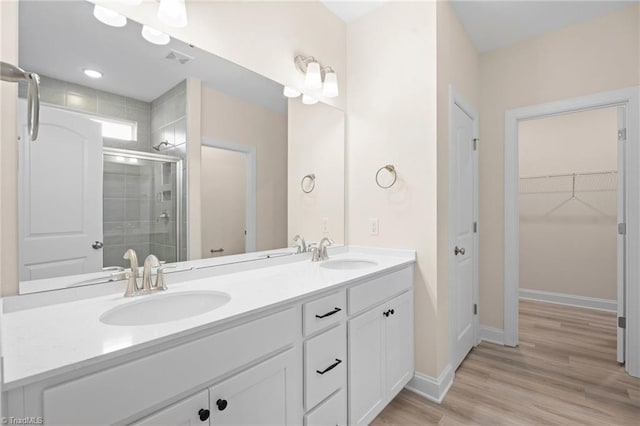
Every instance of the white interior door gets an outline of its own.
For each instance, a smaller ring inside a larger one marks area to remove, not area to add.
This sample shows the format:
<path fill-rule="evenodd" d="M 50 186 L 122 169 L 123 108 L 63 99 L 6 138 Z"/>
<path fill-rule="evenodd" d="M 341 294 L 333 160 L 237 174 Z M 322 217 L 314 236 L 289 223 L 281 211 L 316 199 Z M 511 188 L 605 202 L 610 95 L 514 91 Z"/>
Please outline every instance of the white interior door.
<path fill-rule="evenodd" d="M 475 213 L 474 209 L 475 183 L 474 156 L 474 124 L 472 118 L 458 106 L 454 104 L 452 114 L 452 141 L 450 162 L 452 182 L 450 182 L 451 190 L 452 223 L 450 223 L 452 239 L 450 247 L 450 260 L 452 264 L 450 282 L 450 289 L 453 293 L 451 299 L 452 303 L 450 307 L 453 331 L 453 355 L 454 369 L 459 366 L 473 346 L 475 341 L 474 298 L 474 229 Z"/>
<path fill-rule="evenodd" d="M 626 134 L 626 107 L 618 107 L 618 140 L 617 165 L 618 169 L 617 192 L 617 218 L 618 224 L 626 224 L 626 207 L 625 203 L 626 197 L 626 187 L 625 162 L 626 154 L 625 150 Z M 625 318 L 626 311 L 626 225 L 619 225 L 617 240 L 617 318 Z M 618 326 L 617 331 L 617 360 L 620 364 L 625 362 L 625 328 Z"/>
<path fill-rule="evenodd" d="M 93 247 L 95 242 L 102 242 L 103 191 L 102 184 L 102 140 L 100 124 L 80 115 L 41 105 L 39 138 L 34 143 L 30 141 L 27 128 L 26 105 L 20 105 L 19 110 L 19 134 L 21 138 L 19 145 L 19 205 L 20 281 L 79 274 L 98 271 L 102 266 L 102 251 L 99 244 Z"/>

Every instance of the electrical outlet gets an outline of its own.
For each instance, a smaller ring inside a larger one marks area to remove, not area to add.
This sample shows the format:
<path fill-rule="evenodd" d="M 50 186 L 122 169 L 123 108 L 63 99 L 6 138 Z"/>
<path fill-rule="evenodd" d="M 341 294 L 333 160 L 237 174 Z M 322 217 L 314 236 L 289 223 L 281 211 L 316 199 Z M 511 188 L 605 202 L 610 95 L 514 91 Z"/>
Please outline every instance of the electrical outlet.
<path fill-rule="evenodd" d="M 369 229 L 370 235 L 377 236 L 379 233 L 379 222 L 378 218 L 373 218 L 369 219 Z"/>
<path fill-rule="evenodd" d="M 322 223 L 321 227 L 322 229 L 322 233 L 327 234 L 329 233 L 329 228 L 328 219 L 327 217 L 323 217 L 322 219 Z"/>

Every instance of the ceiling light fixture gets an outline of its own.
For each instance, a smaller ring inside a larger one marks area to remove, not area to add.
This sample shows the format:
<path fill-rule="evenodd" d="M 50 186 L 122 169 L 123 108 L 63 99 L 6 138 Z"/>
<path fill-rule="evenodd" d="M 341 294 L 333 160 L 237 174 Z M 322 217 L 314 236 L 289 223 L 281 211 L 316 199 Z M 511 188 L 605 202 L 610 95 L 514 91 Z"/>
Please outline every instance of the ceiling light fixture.
<path fill-rule="evenodd" d="M 306 94 L 303 94 L 302 99 L 302 103 L 306 105 L 312 105 L 318 103 L 318 100 Z"/>
<path fill-rule="evenodd" d="M 301 73 L 305 74 L 305 87 L 309 89 L 316 90 L 322 88 L 322 96 L 328 98 L 338 97 L 339 93 L 337 76 L 334 70 L 330 67 L 324 67 L 312 56 L 306 57 L 298 54 L 294 59 L 294 63 L 296 67 Z"/>
<path fill-rule="evenodd" d="M 102 72 L 92 69 L 86 68 L 82 70 L 83 71 L 85 75 L 91 78 L 96 79 L 102 78 L 103 75 Z"/>
<path fill-rule="evenodd" d="M 179 28 L 187 26 L 187 19 L 186 8 L 184 0 L 160 0 L 157 17 L 164 23 L 169 26 Z"/>
<path fill-rule="evenodd" d="M 284 96 L 288 98 L 296 98 L 300 96 L 301 94 L 302 93 L 293 88 L 286 86 L 284 86 L 283 93 Z"/>
<path fill-rule="evenodd" d="M 99 5 L 95 5 L 93 12 L 94 17 L 104 24 L 115 27 L 122 27 L 126 25 L 127 21 L 126 17 L 112 10 Z"/>
<path fill-rule="evenodd" d="M 333 69 L 328 67 L 322 71 L 324 71 L 324 82 L 322 91 L 322 95 L 327 98 L 333 98 L 339 96 L 339 90 L 338 85 L 337 76 Z"/>
<path fill-rule="evenodd" d="M 167 34 L 148 26 L 144 25 L 141 32 L 143 38 L 149 42 L 153 44 L 160 45 L 167 45 L 170 41 L 170 36 Z"/>

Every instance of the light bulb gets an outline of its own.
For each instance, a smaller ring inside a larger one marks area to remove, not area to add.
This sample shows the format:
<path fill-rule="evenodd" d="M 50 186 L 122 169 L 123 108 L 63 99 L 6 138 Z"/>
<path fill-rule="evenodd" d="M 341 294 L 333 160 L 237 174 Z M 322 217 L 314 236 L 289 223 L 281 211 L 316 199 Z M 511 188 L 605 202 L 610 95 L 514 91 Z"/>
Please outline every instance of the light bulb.
<path fill-rule="evenodd" d="M 184 0 L 160 0 L 160 4 L 158 10 L 158 18 L 164 23 L 169 26 L 178 28 L 187 26 L 187 19 L 186 8 Z"/>
<path fill-rule="evenodd" d="M 83 69 L 84 74 L 89 77 L 94 79 L 98 79 L 102 77 L 103 75 L 101 72 L 93 69 L 84 68 L 86 69 Z"/>
<path fill-rule="evenodd" d="M 305 79 L 305 86 L 310 89 L 317 89 L 321 88 L 322 84 L 321 74 L 320 67 L 319 63 L 314 61 L 308 64 Z"/>
<path fill-rule="evenodd" d="M 160 31 L 148 26 L 144 25 L 142 29 L 141 33 L 144 39 L 151 43 L 158 45 L 167 45 L 170 41 L 170 36 Z"/>
<path fill-rule="evenodd" d="M 303 94 L 302 99 L 302 103 L 308 105 L 312 105 L 318 103 L 318 100 L 306 94 Z"/>
<path fill-rule="evenodd" d="M 327 98 L 333 98 L 339 96 L 339 91 L 338 87 L 337 76 L 333 70 L 329 70 L 325 75 L 324 85 L 323 86 L 322 95 Z"/>
<path fill-rule="evenodd" d="M 126 25 L 127 21 L 126 17 L 112 10 L 99 5 L 95 5 L 93 13 L 95 18 L 101 22 L 107 25 L 115 27 L 122 27 Z"/>
<path fill-rule="evenodd" d="M 283 93 L 284 96 L 288 98 L 295 98 L 301 95 L 301 92 L 300 92 L 293 88 L 286 86 L 284 86 Z"/>

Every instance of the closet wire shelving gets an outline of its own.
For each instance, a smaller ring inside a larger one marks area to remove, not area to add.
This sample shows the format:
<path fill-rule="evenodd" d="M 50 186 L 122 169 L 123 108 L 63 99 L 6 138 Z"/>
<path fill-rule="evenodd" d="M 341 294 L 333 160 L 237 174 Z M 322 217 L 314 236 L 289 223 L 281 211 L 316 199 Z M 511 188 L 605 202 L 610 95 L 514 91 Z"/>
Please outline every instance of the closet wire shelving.
<path fill-rule="evenodd" d="M 604 170 L 606 171 L 588 172 L 580 172 L 565 174 L 559 174 L 532 176 L 520 177 L 519 182 L 519 195 L 549 194 L 567 194 L 567 198 L 563 200 L 545 213 L 544 216 L 552 215 L 563 207 L 571 202 L 577 202 L 595 213 L 602 216 L 611 216 L 581 197 L 580 194 L 586 193 L 605 192 L 615 192 L 618 186 L 617 171 L 613 170 Z"/>

